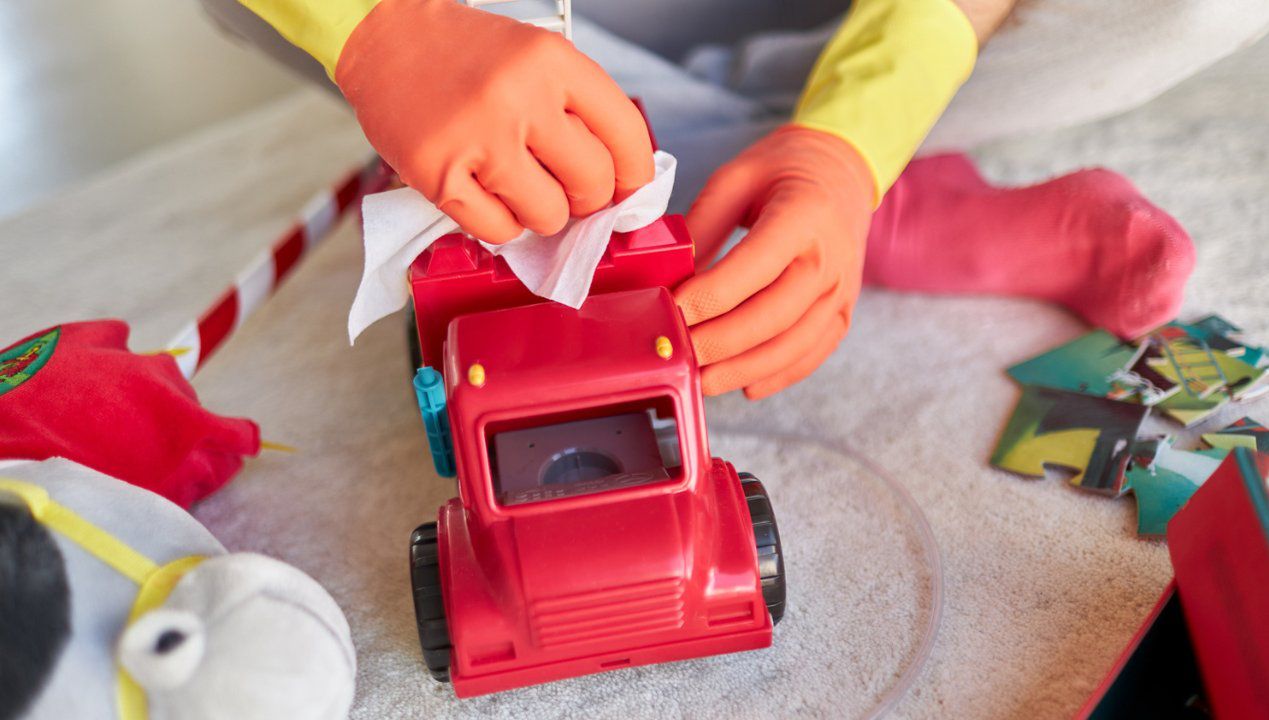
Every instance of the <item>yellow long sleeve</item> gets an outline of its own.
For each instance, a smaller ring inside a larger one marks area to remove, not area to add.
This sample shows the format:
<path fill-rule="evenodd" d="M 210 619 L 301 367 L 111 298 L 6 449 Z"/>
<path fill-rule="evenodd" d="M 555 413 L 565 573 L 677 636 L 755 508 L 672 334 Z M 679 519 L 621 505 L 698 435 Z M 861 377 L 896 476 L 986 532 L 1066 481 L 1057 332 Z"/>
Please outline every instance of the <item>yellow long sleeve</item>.
<path fill-rule="evenodd" d="M 341 52 L 348 38 L 356 27 L 380 0 L 238 0 L 246 7 L 266 21 L 286 39 L 318 60 L 332 78 Z"/>
<path fill-rule="evenodd" d="M 854 0 L 844 23 L 824 49 L 811 74 L 793 117 L 796 124 L 832 133 L 852 144 L 872 169 L 875 182 L 874 207 L 902 171 L 973 68 L 978 51 L 976 35 L 965 15 L 951 0 Z"/>

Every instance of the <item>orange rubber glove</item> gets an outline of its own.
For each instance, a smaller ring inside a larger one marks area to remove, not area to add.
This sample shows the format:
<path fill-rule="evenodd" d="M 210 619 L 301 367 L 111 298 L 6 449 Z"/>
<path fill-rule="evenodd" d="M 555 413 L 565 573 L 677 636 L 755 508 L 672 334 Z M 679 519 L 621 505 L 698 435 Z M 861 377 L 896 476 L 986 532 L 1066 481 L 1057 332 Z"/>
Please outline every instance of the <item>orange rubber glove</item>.
<path fill-rule="evenodd" d="M 704 393 L 715 396 L 742 387 L 750 400 L 768 396 L 808 376 L 827 358 L 846 334 L 859 289 L 875 189 L 871 169 L 850 144 L 833 134 L 789 124 L 776 130 L 715 172 L 688 213 L 687 224 L 696 242 L 698 267 L 707 267 L 737 226 L 751 228 L 747 236 L 712 267 L 683 282 L 674 293 L 685 316 L 701 370 Z"/>
<path fill-rule="evenodd" d="M 334 79 L 354 109 L 368 140 L 401 177 L 476 238 L 495 243 L 508 242 L 527 228 L 546 236 L 560 231 L 571 215 L 584 216 L 624 197 L 653 178 L 654 168 L 649 132 L 638 109 L 604 71 L 559 34 L 447 0 L 385 0 L 374 7 L 350 34 L 335 66 Z"/>

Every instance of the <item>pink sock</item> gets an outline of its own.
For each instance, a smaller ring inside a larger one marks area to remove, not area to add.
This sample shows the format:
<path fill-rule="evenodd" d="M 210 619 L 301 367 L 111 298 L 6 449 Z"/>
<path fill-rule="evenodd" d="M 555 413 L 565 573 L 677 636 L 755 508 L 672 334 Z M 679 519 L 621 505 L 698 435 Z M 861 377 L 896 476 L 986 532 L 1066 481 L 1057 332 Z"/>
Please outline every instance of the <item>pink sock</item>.
<path fill-rule="evenodd" d="M 868 241 L 864 283 L 897 289 L 943 293 L 978 293 L 1033 297 L 1061 304 L 1091 323 L 1128 339 L 1174 318 L 1181 304 L 1184 284 L 1194 266 L 1195 252 L 1188 234 L 1174 219 L 1145 199 L 1125 177 L 1104 169 L 1083 170 L 1036 185 L 1001 189 L 987 184 L 965 155 L 942 155 L 913 161 L 886 196 L 874 217 Z"/>

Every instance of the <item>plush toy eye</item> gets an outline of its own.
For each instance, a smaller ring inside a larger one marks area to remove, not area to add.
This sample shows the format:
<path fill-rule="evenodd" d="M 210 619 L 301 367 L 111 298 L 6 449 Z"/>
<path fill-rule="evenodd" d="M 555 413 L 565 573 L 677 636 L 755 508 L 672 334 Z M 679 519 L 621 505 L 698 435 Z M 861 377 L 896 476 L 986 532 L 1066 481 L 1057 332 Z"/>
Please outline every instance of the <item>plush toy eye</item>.
<path fill-rule="evenodd" d="M 165 654 L 179 647 L 186 640 L 186 635 L 178 630 L 170 630 L 163 631 L 156 641 L 154 649 L 157 654 Z"/>
<path fill-rule="evenodd" d="M 159 688 L 171 689 L 181 686 L 194 675 L 202 662 L 206 641 L 202 621 L 189 611 L 159 607 L 142 615 L 124 631 L 118 646 L 119 661 L 140 685 L 147 690 Z"/>

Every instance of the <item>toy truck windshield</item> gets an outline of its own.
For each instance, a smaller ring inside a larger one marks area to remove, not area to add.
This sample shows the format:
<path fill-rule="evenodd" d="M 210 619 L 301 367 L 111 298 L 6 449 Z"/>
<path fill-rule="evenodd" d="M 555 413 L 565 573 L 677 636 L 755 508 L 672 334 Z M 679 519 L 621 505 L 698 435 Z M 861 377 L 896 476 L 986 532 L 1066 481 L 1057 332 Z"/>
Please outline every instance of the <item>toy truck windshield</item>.
<path fill-rule="evenodd" d="M 593 410 L 580 419 L 530 418 L 505 429 L 491 428 L 487 443 L 494 495 L 500 505 L 510 506 L 622 489 L 680 478 L 682 473 L 678 426 L 672 399 L 658 398 L 634 408 L 610 406 Z"/>

